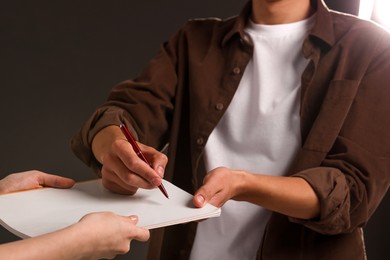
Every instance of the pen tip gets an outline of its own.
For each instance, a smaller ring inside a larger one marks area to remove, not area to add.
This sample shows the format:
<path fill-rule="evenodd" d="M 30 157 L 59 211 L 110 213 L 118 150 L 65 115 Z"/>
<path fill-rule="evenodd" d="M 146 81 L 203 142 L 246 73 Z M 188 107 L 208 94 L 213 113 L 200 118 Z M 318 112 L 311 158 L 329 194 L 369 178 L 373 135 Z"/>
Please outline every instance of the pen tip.
<path fill-rule="evenodd" d="M 167 192 L 163 185 L 162 184 L 159 186 L 158 187 L 163 194 L 168 200 L 169 198 L 168 193 Z"/>
<path fill-rule="evenodd" d="M 169 198 L 168 194 L 164 188 L 163 188 L 162 192 L 164 196 L 168 199 L 169 199 Z"/>

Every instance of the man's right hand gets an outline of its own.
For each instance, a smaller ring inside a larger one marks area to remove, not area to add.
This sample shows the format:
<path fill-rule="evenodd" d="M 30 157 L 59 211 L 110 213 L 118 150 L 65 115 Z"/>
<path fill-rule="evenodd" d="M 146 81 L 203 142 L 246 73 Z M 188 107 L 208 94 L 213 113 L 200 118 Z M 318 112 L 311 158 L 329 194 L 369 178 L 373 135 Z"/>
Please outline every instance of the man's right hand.
<path fill-rule="evenodd" d="M 138 188 L 151 189 L 156 187 L 161 184 L 165 169 L 168 160 L 167 156 L 151 147 L 138 143 L 140 148 L 147 159 L 151 163 L 152 168 L 146 163 L 138 157 L 118 126 L 108 126 L 97 133 L 92 143 L 92 150 L 96 159 L 102 164 L 101 175 L 102 173 L 102 182 L 105 187 L 110 190 L 117 193 L 131 195 L 135 194 Z"/>

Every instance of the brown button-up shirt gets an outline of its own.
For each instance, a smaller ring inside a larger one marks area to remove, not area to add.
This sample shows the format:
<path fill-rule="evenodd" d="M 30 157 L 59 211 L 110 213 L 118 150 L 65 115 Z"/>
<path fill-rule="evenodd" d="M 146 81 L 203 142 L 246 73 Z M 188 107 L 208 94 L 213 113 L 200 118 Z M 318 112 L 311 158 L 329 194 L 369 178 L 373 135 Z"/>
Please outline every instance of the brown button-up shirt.
<path fill-rule="evenodd" d="M 362 229 L 377 207 L 389 187 L 390 157 L 390 33 L 372 23 L 352 16 L 328 10 L 321 0 L 311 1 L 317 11 L 315 25 L 304 43 L 302 50 L 309 63 L 302 76 L 301 93 L 301 122 L 302 146 L 288 175 L 303 177 L 312 187 L 320 200 L 321 212 L 318 219 L 301 220 L 274 213 L 268 223 L 258 255 L 259 259 L 365 259 Z M 91 117 L 72 141 L 72 148 L 76 155 L 99 173 L 100 166 L 91 153 L 91 142 L 95 134 L 104 127 L 125 122 L 139 141 L 159 149 L 169 142 L 169 160 L 165 178 L 190 192 L 194 192 L 204 176 L 202 155 L 207 139 L 230 103 L 253 52 L 253 45 L 243 29 L 251 11 L 251 6 L 249 2 L 240 15 L 226 20 L 210 19 L 191 20 L 166 42 L 161 47 L 160 51 L 137 78 L 123 82 L 113 89 L 107 101 Z M 149 259 L 187 259 L 197 224 L 179 225 L 153 231 L 151 241 Z"/>

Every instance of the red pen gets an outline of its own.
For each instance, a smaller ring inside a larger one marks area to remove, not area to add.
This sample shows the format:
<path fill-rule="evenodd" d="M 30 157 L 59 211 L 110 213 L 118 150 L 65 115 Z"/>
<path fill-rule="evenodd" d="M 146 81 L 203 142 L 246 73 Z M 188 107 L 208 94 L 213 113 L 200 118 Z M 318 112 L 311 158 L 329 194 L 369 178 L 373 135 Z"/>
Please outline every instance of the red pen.
<path fill-rule="evenodd" d="M 152 167 L 144 155 L 129 131 L 125 125 L 126 124 L 120 124 L 120 126 L 119 126 L 126 138 L 129 142 L 139 158 L 149 165 L 151 167 Z M 158 187 L 163 194 L 164 194 L 166 198 L 169 198 L 168 194 L 163 185 L 164 184 L 162 184 L 158 186 Z"/>

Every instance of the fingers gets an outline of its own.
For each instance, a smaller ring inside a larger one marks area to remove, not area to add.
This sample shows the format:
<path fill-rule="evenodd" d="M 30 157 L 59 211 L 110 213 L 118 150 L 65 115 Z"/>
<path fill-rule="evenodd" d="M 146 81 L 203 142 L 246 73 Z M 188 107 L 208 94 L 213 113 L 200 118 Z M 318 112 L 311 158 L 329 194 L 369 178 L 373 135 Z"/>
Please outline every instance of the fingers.
<path fill-rule="evenodd" d="M 113 212 L 108 211 L 104 212 L 93 212 L 85 215 L 74 225 L 69 227 L 77 231 L 76 233 L 88 240 L 89 246 L 86 248 L 92 250 L 90 259 L 102 259 L 113 258 L 119 254 L 124 254 L 129 251 L 132 240 L 147 241 L 150 236 L 149 230 L 137 226 L 138 221 L 138 217 L 134 215 L 126 216 L 118 215 Z"/>
<path fill-rule="evenodd" d="M 71 188 L 75 183 L 76 182 L 72 179 L 60 176 L 49 174 L 41 172 L 38 172 L 38 181 L 41 186 L 45 187 L 64 188 Z"/>
<path fill-rule="evenodd" d="M 117 176 L 112 175 L 108 175 L 108 177 L 105 177 L 105 175 L 102 171 L 102 185 L 109 190 L 115 193 L 126 195 L 134 195 L 138 189 L 137 187 L 127 185 L 121 181 L 120 180 L 119 178 L 114 178 Z M 110 180 L 111 178 L 112 180 L 112 181 Z"/>
<path fill-rule="evenodd" d="M 137 230 L 135 234 L 133 239 L 140 241 L 145 241 L 149 240 L 150 236 L 150 234 L 149 230 L 142 228 L 138 228 L 137 226 Z"/>
<path fill-rule="evenodd" d="M 8 181 L 10 186 L 14 186 L 14 191 L 18 190 L 38 188 L 41 187 L 67 188 L 71 188 L 76 182 L 72 179 L 56 175 L 50 174 L 37 170 L 30 170 L 27 171 L 11 174 L 7 176 Z"/>
<path fill-rule="evenodd" d="M 197 191 L 194 195 L 193 202 L 196 207 L 202 207 L 207 203 L 211 203 L 210 200 L 215 200 L 215 196 L 222 191 L 221 183 L 223 186 L 222 180 L 220 180 L 215 172 L 211 171 L 213 172 L 208 173 L 204 179 L 203 184 Z M 219 202 L 216 204 L 212 204 L 215 206 L 219 206 Z"/>
<path fill-rule="evenodd" d="M 120 159 L 129 170 L 135 173 L 145 180 L 146 180 L 155 187 L 161 184 L 161 178 L 163 177 L 166 163 L 167 163 L 167 159 L 165 155 L 159 152 L 153 148 L 139 143 L 139 146 L 148 161 L 149 162 L 145 162 L 141 159 L 138 156 L 132 149 L 130 144 L 126 142 L 125 143 L 117 143 L 118 147 L 118 156 Z M 151 165 L 147 164 L 151 162 Z"/>
<path fill-rule="evenodd" d="M 164 154 L 160 153 L 153 148 L 140 144 L 139 145 L 145 156 L 152 163 L 152 167 L 139 158 L 133 150 L 130 144 L 126 140 L 120 139 L 116 139 L 112 145 L 111 152 L 104 154 L 101 158 L 103 166 L 101 171 L 103 179 L 103 184 L 107 188 L 115 192 L 127 194 L 134 194 L 138 188 L 150 189 L 158 186 L 161 184 L 165 169 L 168 159 Z"/>
<path fill-rule="evenodd" d="M 134 226 L 134 229 L 132 229 L 131 234 L 132 238 L 139 241 L 146 241 L 150 238 L 150 234 L 149 230 L 140 227 Z M 127 218 L 131 221 L 132 224 L 136 225 L 138 222 L 138 217 L 134 215 L 132 215 Z"/>
<path fill-rule="evenodd" d="M 162 178 L 164 177 L 165 168 L 168 162 L 168 157 L 164 154 L 160 152 L 159 152 L 153 148 L 139 143 L 140 148 L 143 152 L 146 157 L 150 158 L 149 162 L 152 162 L 152 168 L 156 171 L 158 175 Z"/>
<path fill-rule="evenodd" d="M 126 189 L 133 190 L 131 189 L 141 188 L 150 189 L 154 187 L 151 183 L 139 175 L 137 171 L 141 171 L 135 167 L 131 169 L 128 168 L 119 157 L 109 155 L 103 157 L 104 162 L 101 171 L 103 179 L 109 182 L 114 183 Z M 141 161 L 150 172 L 154 170 Z"/>
<path fill-rule="evenodd" d="M 210 185 L 203 185 L 195 194 L 193 200 L 193 202 L 195 206 L 200 208 L 209 203 L 217 207 L 221 207 L 227 200 L 226 196 L 223 189 L 215 186 L 214 187 L 210 187 Z"/>
<path fill-rule="evenodd" d="M 234 179 L 237 174 L 229 169 L 220 167 L 209 172 L 204 179 L 204 183 L 203 184 L 194 195 L 193 202 L 196 207 L 203 207 L 207 202 L 217 207 L 222 207 L 224 203 L 228 200 L 232 198 L 236 195 L 235 189 L 234 187 L 237 181 Z"/>

